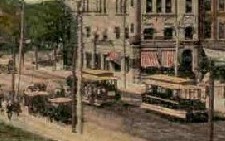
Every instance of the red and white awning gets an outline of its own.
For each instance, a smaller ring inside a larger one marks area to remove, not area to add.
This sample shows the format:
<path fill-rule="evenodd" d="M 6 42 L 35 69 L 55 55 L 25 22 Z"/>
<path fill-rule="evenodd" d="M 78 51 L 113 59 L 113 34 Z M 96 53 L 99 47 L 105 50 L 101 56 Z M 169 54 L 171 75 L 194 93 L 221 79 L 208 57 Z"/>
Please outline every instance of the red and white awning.
<path fill-rule="evenodd" d="M 109 52 L 107 58 L 107 60 L 113 60 L 111 61 L 120 60 L 121 56 L 120 53 L 116 52 Z"/>
<path fill-rule="evenodd" d="M 161 66 L 164 67 L 168 67 L 166 68 L 173 67 L 174 66 L 175 60 L 175 51 L 169 50 L 170 51 L 166 50 L 168 51 L 162 51 L 162 57 Z"/>
<path fill-rule="evenodd" d="M 160 66 L 157 56 L 157 51 L 144 51 L 142 52 L 141 53 L 141 66 L 145 68 L 148 67 L 158 67 Z"/>

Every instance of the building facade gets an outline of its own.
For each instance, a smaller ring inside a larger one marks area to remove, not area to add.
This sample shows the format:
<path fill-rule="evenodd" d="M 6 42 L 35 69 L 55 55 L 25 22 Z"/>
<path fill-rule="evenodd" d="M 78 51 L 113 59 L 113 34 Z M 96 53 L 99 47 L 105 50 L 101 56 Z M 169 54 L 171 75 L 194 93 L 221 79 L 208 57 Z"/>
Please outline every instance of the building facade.
<path fill-rule="evenodd" d="M 140 81 L 140 75 L 148 72 L 148 70 L 156 69 L 161 70 L 173 70 L 176 59 L 175 57 L 176 53 L 175 51 L 176 43 L 178 43 L 178 61 L 179 67 L 185 70 L 196 71 L 198 66 L 198 45 L 197 43 L 199 39 L 199 5 L 198 1 L 194 0 L 125 0 L 83 0 L 83 11 L 89 11 L 83 13 L 83 43 L 84 47 L 83 54 L 83 68 L 108 70 L 113 71 L 118 79 L 118 86 L 121 87 L 129 86 Z M 69 5 L 73 6 L 70 0 L 65 0 Z"/>

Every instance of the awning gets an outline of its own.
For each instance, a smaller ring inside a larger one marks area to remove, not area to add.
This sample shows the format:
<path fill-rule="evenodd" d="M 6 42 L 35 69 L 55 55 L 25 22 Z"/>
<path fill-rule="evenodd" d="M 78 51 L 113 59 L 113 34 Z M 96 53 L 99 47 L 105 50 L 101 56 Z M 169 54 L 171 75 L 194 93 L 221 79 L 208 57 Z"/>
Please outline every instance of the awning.
<path fill-rule="evenodd" d="M 106 60 L 114 61 L 116 63 L 120 65 L 121 63 L 121 54 L 119 52 L 111 51 L 113 52 L 109 52 L 107 57 Z"/>
<path fill-rule="evenodd" d="M 157 56 L 157 51 L 143 51 L 145 52 L 141 52 L 141 66 L 146 68 L 147 67 L 158 67 L 160 66 L 159 63 Z"/>
<path fill-rule="evenodd" d="M 170 51 L 162 51 L 162 55 L 161 66 L 164 67 L 168 68 L 173 67 L 175 62 L 174 63 L 175 57 L 175 51 L 174 51 L 168 50 Z"/>

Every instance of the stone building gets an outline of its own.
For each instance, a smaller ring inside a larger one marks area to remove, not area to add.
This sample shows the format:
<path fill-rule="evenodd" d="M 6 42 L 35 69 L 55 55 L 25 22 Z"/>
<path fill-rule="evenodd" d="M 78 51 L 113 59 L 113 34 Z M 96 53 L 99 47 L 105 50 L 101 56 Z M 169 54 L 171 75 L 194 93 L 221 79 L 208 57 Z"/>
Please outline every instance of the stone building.
<path fill-rule="evenodd" d="M 175 51 L 176 35 L 179 35 L 179 66 L 185 70 L 194 71 L 197 69 L 198 63 L 198 25 L 199 3 L 195 0 L 127 0 L 125 6 L 126 12 L 126 16 L 124 16 L 124 0 L 83 0 L 83 10 L 88 12 L 83 13 L 83 25 L 84 55 L 83 63 L 85 68 L 109 70 L 113 71 L 118 78 L 119 87 L 139 82 L 140 75 L 146 73 L 153 69 L 160 70 L 173 70 L 175 61 Z M 65 0 L 70 4 L 71 4 L 71 0 Z M 176 33 L 176 24 L 178 28 L 177 28 L 179 32 Z"/>

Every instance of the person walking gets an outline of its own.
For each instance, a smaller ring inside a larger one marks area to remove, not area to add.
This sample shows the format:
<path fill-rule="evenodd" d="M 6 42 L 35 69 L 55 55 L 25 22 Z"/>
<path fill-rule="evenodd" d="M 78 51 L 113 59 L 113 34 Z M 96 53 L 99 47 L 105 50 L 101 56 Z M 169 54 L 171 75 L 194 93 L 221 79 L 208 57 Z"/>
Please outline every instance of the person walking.
<path fill-rule="evenodd" d="M 13 109 L 13 105 L 11 101 L 8 101 L 7 104 L 6 109 L 7 107 L 7 115 L 9 120 L 11 120 L 12 116 Z"/>

